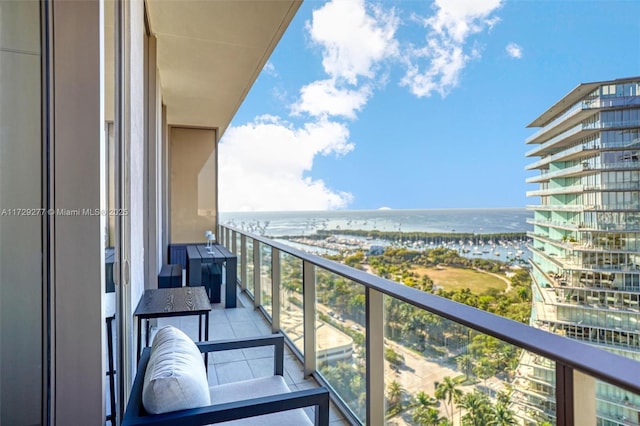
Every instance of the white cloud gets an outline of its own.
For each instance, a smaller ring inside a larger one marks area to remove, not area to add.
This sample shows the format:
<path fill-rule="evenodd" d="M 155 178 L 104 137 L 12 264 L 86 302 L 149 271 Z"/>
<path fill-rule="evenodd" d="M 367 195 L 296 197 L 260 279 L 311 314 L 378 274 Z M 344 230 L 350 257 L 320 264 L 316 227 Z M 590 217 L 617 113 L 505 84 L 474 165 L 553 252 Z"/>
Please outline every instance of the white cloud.
<path fill-rule="evenodd" d="M 335 80 L 329 79 L 315 81 L 305 86 L 300 89 L 300 98 L 298 102 L 292 106 L 292 112 L 295 115 L 305 112 L 313 116 L 340 116 L 351 119 L 355 119 L 357 111 L 360 111 L 366 103 L 371 94 L 371 90 L 369 86 L 363 86 L 355 91 L 348 88 L 338 88 Z"/>
<path fill-rule="evenodd" d="M 273 63 L 269 61 L 267 61 L 263 68 L 263 72 L 264 72 L 268 75 L 275 77 L 279 76 L 278 75 L 278 74 Z"/>
<path fill-rule="evenodd" d="M 345 124 L 334 119 L 355 119 L 370 98 L 374 87 L 385 83 L 375 80 L 385 59 L 397 56 L 399 48 L 394 36 L 399 22 L 394 11 L 375 6 L 365 7 L 364 0 L 332 0 L 313 12 L 312 18 L 306 25 L 311 41 L 322 49 L 322 65 L 328 77 L 304 85 L 299 92 L 299 98 L 291 104 L 291 115 L 298 117 L 311 117 L 311 121 L 301 125 L 295 125 L 278 117 L 264 115 L 247 124 L 229 128 L 219 146 L 220 211 L 282 210 L 322 210 L 346 207 L 352 200 L 352 194 L 330 188 L 321 180 L 311 177 L 314 160 L 318 155 L 345 155 L 355 147 L 349 140 L 349 130 Z M 275 67 L 268 62 L 264 72 L 275 73 Z"/>
<path fill-rule="evenodd" d="M 506 51 L 507 53 L 510 57 L 518 59 L 522 58 L 523 52 L 522 47 L 517 44 L 512 42 L 513 43 L 509 43 L 506 47 Z"/>
<path fill-rule="evenodd" d="M 408 86 L 411 92 L 419 97 L 430 96 L 434 91 L 445 97 L 451 89 L 458 85 L 460 74 L 470 60 L 480 56 L 476 48 L 467 53 L 465 48 L 470 36 L 492 28 L 500 20 L 491 14 L 500 7 L 502 0 L 436 0 L 434 4 L 435 14 L 420 21 L 428 31 L 425 44 L 420 47 L 412 46 L 409 50 L 406 59 L 407 71 L 400 85 Z"/>
<path fill-rule="evenodd" d="M 274 94 L 290 105 L 291 117 L 309 122 L 295 125 L 279 117 L 264 115 L 247 124 L 228 128 L 219 146 L 220 211 L 280 210 L 321 210 L 347 207 L 353 198 L 351 194 L 328 187 L 323 181 L 312 177 L 314 160 L 320 155 L 344 155 L 354 149 L 345 120 L 355 120 L 372 96 L 376 88 L 383 87 L 391 75 L 391 65 L 401 63 L 407 70 L 401 83 L 418 97 L 429 96 L 434 92 L 444 96 L 458 84 L 461 72 L 470 60 L 479 57 L 478 49 L 469 41 L 473 35 L 490 30 L 500 20 L 492 14 L 500 7 L 503 0 L 434 0 L 432 16 L 419 20 L 426 34 L 425 42 L 418 46 L 410 45 L 401 52 L 396 33 L 400 23 L 395 10 L 368 4 L 363 0 L 330 0 L 313 12 L 306 26 L 312 44 L 320 49 L 325 77 L 302 86 L 297 99 L 291 101 L 286 93 L 276 88 Z M 277 77 L 276 67 L 268 61 L 263 71 Z"/>
<path fill-rule="evenodd" d="M 319 9 L 313 12 L 312 21 L 307 23 L 307 28 L 310 34 L 312 41 L 322 46 L 323 52 L 323 59 L 322 63 L 325 71 L 334 79 L 339 78 L 346 80 L 350 84 L 357 84 L 359 77 L 374 78 L 376 63 L 384 59 L 398 54 L 398 45 L 394 36 L 399 22 L 393 9 L 387 10 L 377 7 L 371 7 L 371 14 L 367 11 L 364 0 L 332 0 Z"/>
<path fill-rule="evenodd" d="M 291 110 L 294 115 L 305 113 L 315 117 L 322 116 L 330 116 L 355 119 L 356 113 L 364 107 L 372 94 L 372 85 L 384 85 L 385 80 L 374 81 L 382 63 L 386 59 L 396 57 L 398 53 L 398 44 L 394 37 L 399 22 L 393 9 L 387 10 L 377 6 L 366 7 L 363 0 L 332 0 L 313 12 L 311 20 L 306 23 L 312 42 L 322 47 L 323 67 L 329 78 L 312 82 L 300 88 L 300 99 L 292 105 Z"/>
<path fill-rule="evenodd" d="M 245 125 L 229 128 L 219 147 L 220 211 L 229 211 L 318 210 L 332 209 L 346 207 L 352 199 L 351 194 L 330 189 L 322 180 L 312 178 L 306 175 L 312 169 L 314 158 L 318 155 L 344 155 L 353 149 L 353 145 L 349 141 L 349 132 L 345 125 L 322 119 L 297 127 L 277 117 L 264 115 Z"/>

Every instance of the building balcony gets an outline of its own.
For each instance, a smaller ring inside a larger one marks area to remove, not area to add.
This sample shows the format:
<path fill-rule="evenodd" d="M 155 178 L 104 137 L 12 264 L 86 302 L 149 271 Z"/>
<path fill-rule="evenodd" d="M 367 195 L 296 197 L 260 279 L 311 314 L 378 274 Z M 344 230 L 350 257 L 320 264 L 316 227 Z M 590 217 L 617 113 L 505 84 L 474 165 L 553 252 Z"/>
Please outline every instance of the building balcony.
<path fill-rule="evenodd" d="M 640 230 L 640 224 L 636 223 L 606 223 L 584 222 L 571 222 L 537 219 L 529 218 L 526 223 L 544 227 L 551 227 L 571 231 L 590 231 L 595 232 L 599 231 L 606 232 L 628 232 Z M 621 209 L 611 208 L 614 206 L 584 206 L 582 211 L 635 211 L 639 208 Z M 534 210 L 548 210 L 546 209 L 540 209 L 534 208 Z M 563 209 L 558 209 L 562 211 L 568 211 Z M 547 209 L 551 211 L 556 209 Z"/>
<path fill-rule="evenodd" d="M 640 385 L 632 378 L 640 376 L 640 363 L 598 349 L 578 342 L 417 290 L 317 256 L 305 253 L 281 243 L 221 225 L 219 232 L 221 243 L 238 255 L 239 290 L 246 303 L 252 304 L 267 324 L 230 325 L 232 331 L 245 329 L 283 332 L 288 340 L 291 361 L 299 360 L 301 366 L 291 368 L 297 376 L 289 378 L 310 387 L 310 378 L 331 389 L 335 406 L 334 420 L 346 423 L 380 425 L 396 421 L 388 413 L 391 408 L 386 392 L 392 383 L 399 384 L 409 396 L 421 391 L 433 395 L 435 382 L 442 382 L 445 377 L 464 376 L 455 360 L 466 353 L 476 359 L 483 357 L 480 342 L 490 339 L 507 358 L 519 358 L 519 353 L 530 353 L 549 362 L 557 373 L 573 379 L 556 379 L 556 405 L 561 408 L 567 407 L 566 393 L 573 380 L 584 380 L 592 385 L 573 387 L 574 401 L 593 401 L 594 412 L 575 414 L 588 417 L 595 423 L 595 382 L 604 381 L 623 388 L 632 397 L 640 392 Z M 505 389 L 515 381 L 517 375 L 513 363 L 498 363 L 499 367 L 494 376 L 488 379 L 494 392 Z M 475 384 L 461 385 L 465 392 L 484 388 L 483 380 Z M 239 309 L 221 311 L 222 320 L 247 313 L 233 313 Z M 514 412 L 519 402 L 513 398 Z M 230 362 L 247 362 L 246 353 L 244 359 Z M 345 341 L 352 350 L 344 350 Z M 441 415 L 446 413 L 441 403 Z"/>
<path fill-rule="evenodd" d="M 547 172 L 542 175 L 535 177 L 540 178 L 537 182 L 547 181 L 553 178 L 567 177 L 572 176 L 576 176 L 590 172 L 590 167 L 588 163 L 582 163 L 577 165 L 553 171 L 554 172 Z M 529 183 L 536 183 L 532 178 L 526 182 Z"/>
<path fill-rule="evenodd" d="M 542 196 L 564 194 L 572 194 L 588 192 L 619 191 L 633 191 L 637 190 L 638 184 L 635 182 L 625 182 L 623 183 L 614 183 L 594 185 L 581 185 L 583 184 L 550 188 L 540 189 L 526 192 L 527 197 L 538 196 Z"/>
<path fill-rule="evenodd" d="M 575 126 L 583 120 L 594 113 L 590 103 L 586 101 L 582 101 L 577 103 L 561 115 L 543 127 L 537 132 L 532 135 L 525 140 L 525 144 L 532 144 L 544 142 L 549 139 Z"/>
<path fill-rule="evenodd" d="M 577 123 L 531 150 L 525 153 L 525 157 L 532 157 L 536 156 L 543 157 L 556 154 L 560 154 L 571 145 L 596 133 L 596 130 L 592 128 L 585 128 L 583 124 Z"/>
<path fill-rule="evenodd" d="M 581 229 L 581 224 L 576 222 L 558 221 L 531 218 L 527 219 L 527 223 L 540 226 L 547 227 L 551 227 L 565 230 L 569 230 L 573 231 Z"/>
<path fill-rule="evenodd" d="M 567 149 L 573 144 L 602 130 L 620 129 L 631 128 L 640 126 L 640 122 L 634 121 L 608 122 L 606 123 L 597 121 L 592 123 L 581 123 L 569 128 L 533 149 L 527 152 L 524 156 L 531 157 L 537 156 L 542 157 L 558 155 L 558 159 L 568 155 L 576 155 L 580 150 L 573 151 L 573 148 Z M 607 147 L 601 147 L 605 149 L 612 149 L 624 147 L 624 144 L 612 144 Z M 544 159 L 534 164 L 541 163 L 540 165 L 545 164 Z M 532 165 L 526 168 L 531 169 L 537 168 Z M 594 146 L 589 149 L 601 149 Z"/>
<path fill-rule="evenodd" d="M 571 185 L 569 186 L 559 187 L 534 190 L 525 192 L 527 197 L 540 196 L 554 195 L 563 194 L 581 193 L 585 191 L 586 185 Z"/>
<path fill-rule="evenodd" d="M 583 205 L 556 204 L 543 204 L 539 205 L 527 205 L 526 208 L 527 210 L 538 211 L 552 211 L 573 212 L 581 212 L 585 210 L 585 206 Z"/>
<path fill-rule="evenodd" d="M 578 159 L 587 155 L 593 154 L 600 147 L 593 144 L 581 144 L 565 149 L 558 153 L 546 156 L 540 160 L 525 167 L 526 170 L 543 169 L 543 170 L 548 169 L 549 163 L 560 161 L 570 161 Z M 531 182 L 529 178 L 526 182 Z"/>

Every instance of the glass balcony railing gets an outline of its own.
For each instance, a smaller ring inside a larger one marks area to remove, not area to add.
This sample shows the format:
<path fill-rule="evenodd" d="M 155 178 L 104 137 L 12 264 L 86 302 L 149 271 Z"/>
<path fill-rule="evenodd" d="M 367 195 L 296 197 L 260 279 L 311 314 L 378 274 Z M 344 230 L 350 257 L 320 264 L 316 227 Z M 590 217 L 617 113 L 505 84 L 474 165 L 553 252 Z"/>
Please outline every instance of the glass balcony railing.
<path fill-rule="evenodd" d="M 280 311 L 279 309 L 281 331 L 286 334 L 300 355 L 304 355 L 304 322 L 303 299 L 303 260 L 287 253 L 278 251 L 279 258 L 277 262 L 280 268 Z"/>
<path fill-rule="evenodd" d="M 524 141 L 528 144 L 532 143 L 544 134 L 548 132 L 556 127 L 560 124 L 564 123 L 572 117 L 576 116 L 580 113 L 586 110 L 592 109 L 591 105 L 589 105 L 586 101 L 582 101 L 575 104 L 542 128 Z"/>
<path fill-rule="evenodd" d="M 252 297 L 254 297 L 254 267 L 256 260 L 260 260 L 254 255 L 254 248 L 255 242 L 252 238 L 247 238 L 244 246 L 243 247 L 247 255 L 242 261 L 243 265 L 245 265 L 241 274 L 243 278 L 242 285 L 246 292 Z"/>
<path fill-rule="evenodd" d="M 273 314 L 272 293 L 272 287 L 271 282 L 273 270 L 272 269 L 271 247 L 263 243 L 259 243 L 260 274 L 260 303 L 265 312 L 267 317 L 271 318 Z"/>
<path fill-rule="evenodd" d="M 597 424 L 610 419 L 637 419 L 640 397 L 640 363 L 580 342 L 460 304 L 296 249 L 281 243 L 225 226 L 219 228 L 220 241 L 239 253 L 239 277 L 251 277 L 251 283 L 241 283 L 253 296 L 254 302 L 271 324 L 272 330 L 283 332 L 302 363 L 306 375 L 311 375 L 332 390 L 334 402 L 352 424 L 436 424 L 447 421 L 453 424 L 539 424 L 543 422 L 561 425 Z M 495 423 L 496 418 L 507 423 Z"/>
<path fill-rule="evenodd" d="M 527 197 L 538 196 L 553 195 L 562 194 L 577 193 L 581 193 L 587 190 L 587 185 L 573 185 L 551 188 L 547 188 L 529 191 L 525 192 Z M 595 187 L 589 187 L 589 190 L 595 190 Z"/>
<path fill-rule="evenodd" d="M 545 173 L 542 179 L 538 179 L 541 181 L 547 181 L 553 178 L 566 177 L 575 174 L 581 173 L 586 170 L 589 170 L 589 163 L 582 163 L 577 165 L 561 169 L 548 172 Z M 534 179 L 528 182 L 533 184 Z"/>

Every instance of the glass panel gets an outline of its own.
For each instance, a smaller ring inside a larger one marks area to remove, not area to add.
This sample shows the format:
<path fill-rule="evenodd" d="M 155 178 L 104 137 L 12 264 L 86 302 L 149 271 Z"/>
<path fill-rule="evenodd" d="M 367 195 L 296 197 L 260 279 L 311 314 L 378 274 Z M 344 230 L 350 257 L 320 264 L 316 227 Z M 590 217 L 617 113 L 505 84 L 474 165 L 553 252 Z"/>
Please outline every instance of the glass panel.
<path fill-rule="evenodd" d="M 630 424 L 635 425 L 640 424 L 640 395 L 630 392 L 604 382 L 598 381 L 594 381 L 595 387 L 597 425 L 615 425 L 622 424 L 626 425 Z M 583 397 L 593 397 L 593 394 L 587 394 Z M 578 388 L 577 392 L 582 391 Z"/>
<path fill-rule="evenodd" d="M 317 303 L 316 342 L 316 362 L 319 371 L 359 419 L 366 423 L 366 388 L 365 309 L 365 290 L 363 286 L 320 268 L 316 268 L 316 299 Z"/>
<path fill-rule="evenodd" d="M 0 127 L 2 136 L 0 141 L 0 250 L 0 425 L 23 425 L 42 424 L 42 370 L 48 368 L 42 357 L 43 321 L 42 216 L 42 192 L 41 85 L 40 2 L 10 2 L 2 2 L 0 17 L 0 94 Z"/>
<path fill-rule="evenodd" d="M 385 295 L 384 357 L 385 361 L 385 408 L 388 424 L 396 424 L 403 419 L 409 419 L 415 424 L 436 424 L 450 422 L 454 424 L 509 424 L 555 422 L 555 398 L 554 393 L 555 371 L 554 363 L 546 359 L 525 353 L 516 347 Z"/>
<path fill-rule="evenodd" d="M 247 282 L 242 284 L 245 284 L 247 293 L 253 297 L 253 289 L 254 291 L 253 282 L 254 272 L 253 252 L 253 248 L 254 240 L 248 237 L 246 238 L 247 254 L 247 263 L 246 272 Z"/>
<path fill-rule="evenodd" d="M 260 261 L 261 269 L 260 273 L 261 277 L 260 281 L 261 297 L 261 304 L 269 316 L 272 316 L 272 270 L 271 251 L 271 247 L 260 242 Z"/>
<path fill-rule="evenodd" d="M 546 424 L 544 423 L 555 424 L 556 409 L 555 398 L 555 362 L 538 355 L 524 351 L 518 350 L 520 354 L 512 385 L 514 391 L 512 399 L 512 409 L 519 421 L 525 423 Z"/>
<path fill-rule="evenodd" d="M 303 303 L 303 265 L 302 260 L 286 253 L 280 252 L 281 284 L 280 290 L 281 304 L 280 318 L 282 330 L 294 344 L 301 354 L 304 354 Z"/>

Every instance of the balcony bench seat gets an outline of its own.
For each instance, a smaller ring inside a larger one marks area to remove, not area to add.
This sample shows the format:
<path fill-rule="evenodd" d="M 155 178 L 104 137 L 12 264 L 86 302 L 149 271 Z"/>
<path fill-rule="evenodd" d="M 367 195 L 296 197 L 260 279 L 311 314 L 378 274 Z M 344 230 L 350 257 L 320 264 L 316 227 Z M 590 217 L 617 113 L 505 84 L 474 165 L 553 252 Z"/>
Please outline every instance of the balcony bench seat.
<path fill-rule="evenodd" d="M 158 288 L 177 288 L 182 286 L 182 268 L 180 264 L 166 264 L 162 266 L 162 267 L 160 272 L 158 276 Z"/>

